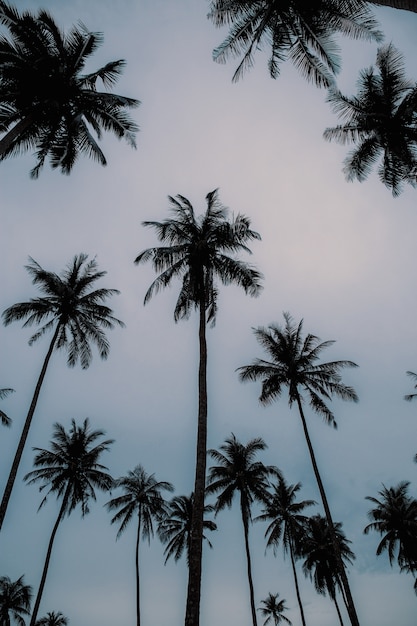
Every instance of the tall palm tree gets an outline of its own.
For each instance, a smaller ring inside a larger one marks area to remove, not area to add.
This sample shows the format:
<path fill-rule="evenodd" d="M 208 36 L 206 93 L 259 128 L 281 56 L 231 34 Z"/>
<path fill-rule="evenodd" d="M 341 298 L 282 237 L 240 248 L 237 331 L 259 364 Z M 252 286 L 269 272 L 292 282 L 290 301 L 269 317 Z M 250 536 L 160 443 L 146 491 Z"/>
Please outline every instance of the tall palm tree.
<path fill-rule="evenodd" d="M 337 600 L 336 592 L 339 587 L 346 604 L 344 589 L 340 579 L 338 563 L 334 548 L 333 537 L 326 518 L 318 514 L 309 519 L 302 537 L 300 553 L 305 557 L 303 568 L 305 575 L 309 575 L 315 586 L 317 592 L 324 595 L 327 591 L 335 606 L 341 626 L 343 626 L 343 620 Z M 338 551 L 345 564 L 352 563 L 355 556 L 349 546 L 350 541 L 346 539 L 339 523 L 333 523 L 333 531 L 336 536 L 338 545 Z"/>
<path fill-rule="evenodd" d="M 278 474 L 278 468 L 271 466 L 266 466 L 256 459 L 256 454 L 267 447 L 262 438 L 253 438 L 245 445 L 240 443 L 232 432 L 231 437 L 227 438 L 218 450 L 211 449 L 207 452 L 219 465 L 209 467 L 207 494 L 218 494 L 215 509 L 217 513 L 226 507 L 231 507 L 235 494 L 239 495 L 241 516 L 243 524 L 251 609 L 253 626 L 257 626 L 249 542 L 249 524 L 252 520 L 251 507 L 254 501 L 265 502 L 268 486 L 268 476 Z"/>
<path fill-rule="evenodd" d="M 48 612 L 48 613 L 36 622 L 36 626 L 67 626 L 68 622 L 68 618 L 64 616 L 61 612 L 52 612 Z"/>
<path fill-rule="evenodd" d="M 113 486 L 113 478 L 107 473 L 107 468 L 99 462 L 102 453 L 108 450 L 113 441 L 109 439 L 96 443 L 106 433 L 101 430 L 91 430 L 88 418 L 86 418 L 81 426 L 77 425 L 74 419 L 71 420 L 71 426 L 67 432 L 60 423 L 55 423 L 50 449 L 34 448 L 37 453 L 34 460 L 35 469 L 28 473 L 23 479 L 29 484 L 40 483 L 39 491 L 48 490 L 42 500 L 39 509 L 46 503 L 48 495 L 52 493 L 62 500 L 59 512 L 53 528 L 49 542 L 40 584 L 31 617 L 30 626 L 34 626 L 37 620 L 37 616 L 45 584 L 53 546 L 57 530 L 64 517 L 69 515 L 80 504 L 82 517 L 89 513 L 89 500 L 96 500 L 95 488 L 106 492 Z"/>
<path fill-rule="evenodd" d="M 279 600 L 278 601 L 279 593 L 273 594 L 270 592 L 265 600 L 261 601 L 264 606 L 259 609 L 262 614 L 262 616 L 266 618 L 262 626 L 267 626 L 272 620 L 275 626 L 276 626 L 283 622 L 291 625 L 292 623 L 283 613 L 288 609 L 285 605 L 285 599 Z"/>
<path fill-rule="evenodd" d="M 169 558 L 173 557 L 175 561 L 179 561 L 185 550 L 188 567 L 190 560 L 190 548 L 191 528 L 194 503 L 194 498 L 192 493 L 189 497 L 184 495 L 174 497 L 169 503 L 169 508 L 166 514 L 159 523 L 157 531 L 160 539 L 166 546 L 164 553 L 166 556 L 165 565 Z M 211 520 L 203 518 L 203 530 L 208 530 L 212 531 L 217 530 L 217 525 Z M 214 509 L 213 505 L 206 504 L 204 507 L 204 514 L 211 513 Z M 206 535 L 203 533 L 203 540 L 206 540 L 208 546 L 212 549 L 212 544 Z"/>
<path fill-rule="evenodd" d="M 0 421 L 3 425 L 8 427 L 10 426 L 12 421 L 7 415 L 4 411 L 0 410 Z M 0 390 L 0 399 L 3 399 L 9 395 L 9 394 L 14 392 L 14 390 L 10 388 L 3 388 L 1 389 Z"/>
<path fill-rule="evenodd" d="M 106 166 L 106 159 L 97 142 L 103 131 L 110 131 L 119 138 L 123 138 L 135 148 L 135 132 L 139 129 L 128 114 L 128 109 L 138 106 L 138 100 L 97 89 L 99 80 L 105 88 L 111 88 L 119 78 L 125 64 L 123 60 L 109 62 L 95 72 L 83 73 L 89 58 L 103 42 L 102 34 L 90 32 L 84 25 L 74 26 L 65 35 L 59 28 L 50 14 L 41 9 L 36 15 L 26 11 L 21 13 L 6 1 L 0 0 L 0 21 L 7 29 L 7 36 L 0 39 L 0 132 L 5 133 L 0 141 L 0 160 L 32 149 L 36 150 L 36 164 L 30 174 L 35 179 L 48 156 L 53 168 L 60 168 L 63 173 L 69 173 L 79 155 L 83 153 Z"/>
<path fill-rule="evenodd" d="M 346 97 L 337 89 L 330 91 L 328 99 L 333 109 L 344 122 L 340 125 L 325 130 L 324 137 L 328 140 L 335 140 L 341 144 L 352 143 L 356 146 L 346 157 L 343 170 L 348 181 L 357 180 L 361 181 L 365 180 L 376 162 L 381 159 L 378 170 L 379 178 L 392 192 L 395 197 L 401 192 L 404 182 L 416 185 L 417 157 L 417 83 L 406 78 L 403 58 L 393 45 L 389 44 L 377 50 L 376 69 L 372 67 L 362 70 L 359 76 L 357 96 Z"/>
<path fill-rule="evenodd" d="M 270 360 L 256 359 L 252 364 L 238 368 L 241 381 L 262 381 L 260 400 L 261 404 L 268 404 L 281 396 L 284 388 L 288 388 L 290 408 L 295 403 L 298 409 L 309 453 L 329 528 L 333 532 L 333 524 L 330 509 L 309 433 L 303 407 L 306 394 L 308 403 L 313 410 L 322 416 L 327 423 L 336 427 L 335 416 L 326 403 L 333 396 L 356 402 L 358 398 L 352 387 L 345 385 L 342 381 L 340 371 L 347 367 L 357 367 L 355 363 L 345 360 L 322 363 L 317 362 L 323 350 L 332 345 L 334 341 L 320 342 L 319 338 L 309 332 L 303 340 L 303 320 L 296 325 L 289 313 L 284 313 L 285 326 L 273 324 L 267 328 L 259 327 L 254 332 L 258 341 L 268 354 Z M 348 601 L 350 619 L 353 626 L 360 626 L 341 555 L 339 555 L 339 572 Z M 337 536 L 333 533 L 334 547 L 336 554 L 338 550 Z"/>
<path fill-rule="evenodd" d="M 380 499 L 369 496 L 365 498 L 375 505 L 367 514 L 371 522 L 365 527 L 364 531 L 366 535 L 372 530 L 379 532 L 382 537 L 375 554 L 379 555 L 383 552 L 387 551 L 391 566 L 396 557 L 401 570 L 407 571 L 417 575 L 417 500 L 409 495 L 408 490 L 410 483 L 402 480 L 397 486 L 387 488 L 384 484 L 379 493 Z M 414 587 L 417 593 L 417 576 Z"/>
<path fill-rule="evenodd" d="M 29 301 L 14 304 L 3 312 L 2 317 L 6 326 L 15 321 L 25 320 L 23 327 L 42 324 L 29 341 L 30 346 L 50 330 L 54 332 L 38 379 L 13 462 L 0 506 L 0 529 L 1 529 L 40 392 L 53 350 L 65 349 L 68 353 L 67 364 L 72 368 L 79 360 L 83 369 L 89 368 L 92 357 L 91 344 L 95 344 L 102 359 L 106 359 L 109 352 L 109 342 L 103 330 L 113 329 L 116 325 L 124 326 L 123 322 L 114 317 L 110 308 L 104 304 L 108 298 L 120 292 L 114 289 L 102 288 L 92 289 L 93 285 L 107 273 L 99 270 L 95 259 L 89 260 L 87 254 L 79 254 L 74 257 L 72 261 L 60 275 L 45 270 L 32 258 L 26 268 L 32 279 L 32 283 L 41 289 L 42 296 Z"/>
<path fill-rule="evenodd" d="M 148 475 L 141 465 L 137 465 L 133 471 L 129 471 L 127 475 L 118 479 L 115 484 L 122 489 L 123 494 L 107 502 L 106 506 L 109 511 L 117 511 L 110 523 L 121 522 L 116 538 L 121 536 L 132 519 L 137 517 L 136 551 L 136 602 L 137 626 L 140 626 L 140 589 L 139 566 L 139 553 L 140 537 L 150 540 L 154 533 L 153 526 L 153 521 L 159 521 L 168 511 L 168 506 L 160 491 L 173 491 L 173 486 L 169 482 L 157 481 L 154 474 Z"/>
<path fill-rule="evenodd" d="M 216 26 L 230 25 L 229 35 L 213 52 L 214 60 L 224 63 L 230 57 L 243 57 L 234 73 L 233 80 L 238 80 L 246 69 L 253 66 L 255 52 L 260 49 L 271 48 L 268 66 L 271 78 L 278 78 L 281 63 L 289 58 L 306 79 L 327 88 L 333 84 L 335 75 L 340 69 L 339 48 L 334 37 L 338 32 L 356 38 L 364 38 L 370 40 L 381 40 L 381 34 L 376 28 L 377 24 L 367 3 L 362 0 L 316 0 L 308 3 L 301 0 L 290 2 L 278 2 L 274 0 L 211 0 L 209 16 Z"/>
<path fill-rule="evenodd" d="M 255 519 L 270 522 L 265 533 L 267 540 L 267 547 L 272 547 L 275 554 L 280 542 L 282 542 L 284 554 L 289 553 L 290 557 L 296 592 L 302 624 L 306 626 L 305 616 L 300 593 L 295 563 L 295 558 L 298 551 L 298 545 L 308 518 L 301 512 L 308 507 L 317 503 L 313 500 L 296 501 L 297 493 L 301 487 L 301 482 L 292 485 L 288 484 L 283 476 L 279 475 L 276 483 L 272 483 L 272 492 L 267 500 L 262 514 Z"/>
<path fill-rule="evenodd" d="M 10 626 L 13 620 L 20 626 L 26 626 L 23 617 L 30 614 L 30 606 L 32 594 L 32 589 L 30 585 L 25 585 L 23 579 L 23 575 L 14 582 L 7 576 L 0 576 L 0 626 Z"/>
<path fill-rule="evenodd" d="M 208 322 L 215 322 L 217 310 L 218 292 L 216 279 L 225 285 L 236 284 L 251 296 L 257 296 L 261 289 L 261 274 L 253 267 L 235 257 L 236 252 L 244 251 L 250 253 L 247 243 L 261 236 L 250 228 L 250 219 L 240 214 L 229 220 L 228 209 L 219 202 L 217 189 L 206 195 L 207 209 L 203 215 L 197 218 L 188 199 L 180 195 L 175 198 L 169 196 L 172 217 L 162 222 L 146 221 L 142 225 L 156 229 L 158 239 L 165 245 L 144 250 L 135 260 L 136 264 L 150 261 L 158 275 L 145 295 L 145 304 L 161 289 L 170 285 L 175 277 L 182 281 L 180 292 L 174 311 L 174 320 L 187 319 L 194 307 L 199 315 L 198 423 L 197 428 L 196 462 L 194 488 L 194 507 L 191 533 L 189 574 L 185 622 L 185 626 L 198 626 L 200 605 L 204 503 L 205 489 L 207 437 L 207 353 L 206 326 Z"/>

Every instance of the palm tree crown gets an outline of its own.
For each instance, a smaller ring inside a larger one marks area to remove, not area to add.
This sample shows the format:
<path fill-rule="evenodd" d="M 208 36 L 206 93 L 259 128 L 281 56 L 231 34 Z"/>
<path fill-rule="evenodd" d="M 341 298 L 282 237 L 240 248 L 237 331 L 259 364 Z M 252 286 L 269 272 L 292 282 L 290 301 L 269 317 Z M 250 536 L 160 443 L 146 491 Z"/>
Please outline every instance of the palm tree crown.
<path fill-rule="evenodd" d="M 13 582 L 8 576 L 0 576 L 0 626 L 10 626 L 11 622 L 11 618 L 20 626 L 25 626 L 25 622 L 22 616 L 29 615 L 32 592 L 31 586 L 25 585 L 23 580 L 24 576 L 22 576 Z"/>
<path fill-rule="evenodd" d="M 279 74 L 281 62 L 290 59 L 305 78 L 327 88 L 334 82 L 333 76 L 340 68 L 339 50 L 334 37 L 337 32 L 356 38 L 381 39 L 381 34 L 376 28 L 376 23 L 366 2 L 359 0 L 340 1 L 336 0 L 326 0 L 282 2 L 275 0 L 212 0 L 209 15 L 216 26 L 231 25 L 229 35 L 214 51 L 213 56 L 216 61 L 225 62 L 228 57 L 243 57 L 232 79 L 237 81 L 244 71 L 253 65 L 255 52 L 266 47 L 271 48 L 268 66 L 271 77 L 276 78 Z"/>
<path fill-rule="evenodd" d="M 82 73 L 89 58 L 101 44 L 103 39 L 101 34 L 90 32 L 84 25 L 74 26 L 66 35 L 61 31 L 50 14 L 41 9 L 36 16 L 28 11 L 20 13 L 5 1 L 0 0 L 0 22 L 8 29 L 8 35 L 0 39 L 0 130 L 5 134 L 0 141 L 0 160 L 34 148 L 37 162 L 30 175 L 35 179 L 48 156 L 53 168 L 58 168 L 65 174 L 70 172 L 79 154 L 83 153 L 105 166 L 106 159 L 94 136 L 100 139 L 103 131 L 110 131 L 120 138 L 124 138 L 131 146 L 135 147 L 135 133 L 138 128 L 126 111 L 139 105 L 138 100 L 96 89 L 99 80 L 106 89 L 112 87 L 120 75 L 125 64 L 124 60 L 111 61 L 93 73 Z"/>
<path fill-rule="evenodd" d="M 287 610 L 285 599 L 279 600 L 278 601 L 279 593 L 273 594 L 270 592 L 265 600 L 262 600 L 263 607 L 259 608 L 262 616 L 266 618 L 262 625 L 266 626 L 271 623 L 272 623 L 276 626 L 283 622 L 291 625 L 292 623 L 283 613 Z"/>
<path fill-rule="evenodd" d="M 192 493 L 190 496 L 175 496 L 169 503 L 169 509 L 167 513 L 158 524 L 158 535 L 162 542 L 167 544 L 163 554 L 166 555 L 165 564 L 171 556 L 177 562 L 185 551 L 188 566 L 190 558 L 190 538 L 192 519 L 194 504 L 194 497 Z M 203 529 L 212 531 L 217 530 L 217 525 L 212 520 L 203 519 Z M 204 513 L 211 513 L 214 509 L 213 505 L 206 504 L 204 508 Z M 208 546 L 211 548 L 212 544 L 206 535 L 203 535 L 203 540 L 206 540 Z"/>
<path fill-rule="evenodd" d="M 403 56 L 390 44 L 379 49 L 376 61 L 376 69 L 372 67 L 361 71 L 358 81 L 358 94 L 350 98 L 341 94 L 338 90 L 331 90 L 328 99 L 334 110 L 345 123 L 325 130 L 324 137 L 328 140 L 335 140 L 343 144 L 352 143 L 357 146 L 349 153 L 344 162 L 344 170 L 347 180 L 365 180 L 376 162 L 382 158 L 378 171 L 380 180 L 391 190 L 394 197 L 400 193 L 404 182 L 416 185 L 417 157 L 417 85 L 405 77 Z"/>
<path fill-rule="evenodd" d="M 47 613 L 47 614 L 36 622 L 36 626 L 67 626 L 68 622 L 68 618 L 64 616 L 61 612 L 56 612 L 52 611 Z"/>
<path fill-rule="evenodd" d="M 4 411 L 0 410 L 0 421 L 3 425 L 8 427 L 11 425 L 12 421 L 7 415 Z M 0 391 L 0 399 L 2 399 L 6 398 L 9 394 L 14 392 L 14 390 L 10 388 L 1 388 Z"/>

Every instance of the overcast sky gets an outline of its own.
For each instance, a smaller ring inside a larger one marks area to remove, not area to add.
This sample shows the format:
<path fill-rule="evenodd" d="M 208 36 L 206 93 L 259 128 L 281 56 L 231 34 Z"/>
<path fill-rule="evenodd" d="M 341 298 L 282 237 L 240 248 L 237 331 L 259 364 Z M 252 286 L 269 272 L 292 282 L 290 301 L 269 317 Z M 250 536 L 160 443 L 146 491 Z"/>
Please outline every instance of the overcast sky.
<path fill-rule="evenodd" d="M 79 422 L 88 416 L 94 428 L 102 428 L 116 442 L 102 460 L 116 478 L 141 463 L 149 473 L 174 484 L 176 495 L 189 494 L 193 487 L 197 401 L 197 317 L 177 324 L 172 321 L 177 285 L 143 306 L 143 297 L 154 276 L 151 268 L 132 264 L 140 251 L 157 243 L 153 231 L 141 227 L 141 220 L 160 220 L 168 216 L 168 195 L 182 194 L 191 200 L 198 214 L 206 209 L 205 194 L 218 187 L 221 201 L 233 211 L 247 213 L 263 241 L 253 243 L 251 260 L 264 274 L 264 292 L 253 300 L 235 287 L 221 288 L 217 326 L 208 332 L 209 420 L 208 447 L 218 447 L 232 431 L 243 443 L 260 435 L 269 445 L 260 460 L 280 467 L 289 483 L 302 482 L 301 498 L 319 500 L 297 412 L 288 409 L 286 398 L 266 408 L 258 404 L 259 384 L 240 384 L 234 371 L 262 353 L 250 329 L 282 320 L 282 311 L 289 311 L 296 321 L 304 317 L 304 329 L 325 339 L 337 339 L 324 358 L 354 360 L 361 368 L 346 371 L 345 382 L 357 389 L 360 404 L 334 403 L 339 430 L 331 430 L 318 416 L 307 412 L 311 434 L 335 521 L 341 521 L 357 558 L 348 573 L 362 626 L 415 626 L 416 604 L 412 577 L 389 567 L 387 555 L 375 557 L 378 535 L 362 535 L 370 506 L 365 497 L 407 479 L 416 497 L 417 407 L 402 400 L 414 388 L 405 371 L 417 371 L 416 272 L 417 192 L 410 187 L 396 200 L 373 173 L 365 183 L 347 183 L 341 170 L 346 148 L 323 141 L 322 130 L 337 123 L 321 91 L 303 81 L 289 64 L 276 82 L 268 77 L 265 55 L 259 54 L 254 67 L 238 84 L 230 83 L 235 64 L 219 65 L 211 60 L 211 51 L 226 36 L 206 19 L 208 3 L 204 0 L 18 1 L 18 8 L 47 8 L 65 30 L 81 19 L 91 30 L 104 32 L 104 43 L 92 60 L 91 70 L 121 57 L 128 65 L 115 91 L 142 100 L 134 115 L 141 128 L 136 151 L 108 136 L 103 142 L 107 168 L 81 158 L 68 178 L 46 166 L 37 182 L 28 177 L 35 160 L 31 154 L 0 163 L 2 280 L 0 310 L 38 295 L 24 267 L 30 255 L 46 269 L 58 272 L 80 251 L 96 257 L 100 268 L 108 272 L 101 285 L 122 291 L 110 304 L 127 327 L 110 332 L 111 352 L 107 362 L 95 355 L 89 370 L 68 369 L 64 353 L 53 354 L 0 540 L 0 575 L 21 576 L 37 590 L 49 536 L 59 508 L 53 497 L 37 514 L 41 496 L 36 487 L 23 484 L 22 476 L 32 469 L 33 447 L 48 447 L 55 421 L 69 427 L 72 418 Z M 127 626 L 135 622 L 133 525 L 119 540 L 103 505 L 110 497 L 101 493 L 84 521 L 77 510 L 62 523 L 57 536 L 40 612 L 62 611 L 74 626 Z M 211 538 L 214 548 L 204 552 L 201 626 L 245 626 L 250 620 L 242 528 L 237 505 L 217 517 L 218 530 Z M 13 418 L 13 428 L 0 431 L 0 472 L 5 482 L 48 343 L 47 337 L 28 347 L 30 332 L 17 324 L 1 329 L 0 385 L 17 391 L 0 405 Z M 187 578 L 185 562 L 164 564 L 163 547 L 156 538 L 141 554 L 143 626 L 176 626 L 183 621 Z M 265 552 L 264 524 L 251 526 L 256 605 L 271 592 L 285 597 L 294 626 L 300 623 L 289 562 Z M 375 9 L 386 38 L 406 54 L 408 75 L 416 80 L 417 15 L 388 9 Z M 339 81 L 342 91 L 352 96 L 359 70 L 374 63 L 377 45 L 343 41 L 343 69 Z M 299 575 L 308 626 L 334 626 L 338 617 L 330 600 L 316 594 L 310 581 Z"/>

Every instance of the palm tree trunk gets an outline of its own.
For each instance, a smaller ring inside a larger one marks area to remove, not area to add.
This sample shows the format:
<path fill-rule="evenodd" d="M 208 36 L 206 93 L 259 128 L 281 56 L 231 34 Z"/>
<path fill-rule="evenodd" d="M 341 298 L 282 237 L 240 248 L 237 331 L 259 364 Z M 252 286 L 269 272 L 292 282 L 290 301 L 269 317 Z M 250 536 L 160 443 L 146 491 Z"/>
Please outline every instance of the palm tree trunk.
<path fill-rule="evenodd" d="M 140 542 L 141 520 L 141 511 L 139 506 L 138 523 L 137 535 L 136 544 L 136 558 L 135 562 L 136 570 L 136 606 L 137 622 L 137 626 L 140 626 L 140 589 L 139 566 L 139 548 Z"/>
<path fill-rule="evenodd" d="M 252 619 L 253 626 L 257 626 L 257 621 L 255 604 L 254 597 L 254 589 L 252 575 L 251 559 L 249 545 L 249 526 L 247 516 L 246 516 L 242 501 L 241 502 L 241 507 L 242 519 L 244 530 L 245 548 L 246 552 L 247 564 L 247 571 L 249 587 L 250 597 L 250 603 L 251 607 Z"/>
<path fill-rule="evenodd" d="M 338 603 L 335 594 L 333 598 L 332 598 L 335 605 L 339 620 L 340 624 L 340 626 L 344 626 L 344 624 L 342 618 L 342 617 Z"/>
<path fill-rule="evenodd" d="M 204 502 L 206 471 L 207 443 L 207 354 L 206 331 L 206 310 L 205 293 L 200 297 L 199 310 L 199 364 L 198 387 L 199 398 L 195 480 L 194 489 L 194 502 L 190 533 L 189 572 L 185 620 L 185 626 L 199 626 L 200 600 L 201 592 L 202 556 L 203 528 Z"/>
<path fill-rule="evenodd" d="M 294 580 L 296 591 L 297 600 L 299 605 L 300 613 L 302 624 L 302 626 L 306 626 L 305 617 L 299 589 L 298 579 L 295 566 L 293 543 L 292 539 L 290 537 L 290 556 L 292 567 Z"/>
<path fill-rule="evenodd" d="M 0 159 L 6 151 L 8 151 L 16 140 L 29 128 L 32 123 L 33 119 L 31 115 L 29 115 L 16 123 L 5 135 L 0 141 Z"/>
<path fill-rule="evenodd" d="M 68 487 L 63 499 L 58 516 L 52 531 L 45 560 L 42 576 L 31 617 L 30 626 L 35 626 L 39 609 L 40 604 L 46 580 L 52 549 L 56 533 L 59 525 L 62 519 L 67 505 L 69 492 Z"/>
<path fill-rule="evenodd" d="M 24 425 L 20 439 L 8 479 L 0 506 L 0 531 L 6 514 L 10 497 L 14 484 L 21 459 L 38 399 L 50 359 L 54 349 L 60 327 L 58 323 L 43 364 L 41 371 Z"/>
<path fill-rule="evenodd" d="M 413 12 L 417 12 L 417 0 L 374 0 L 369 4 L 386 6 L 398 9 L 401 9 Z"/>
<path fill-rule="evenodd" d="M 300 398 L 297 392 L 297 403 L 309 452 L 314 472 L 318 486 L 331 536 L 334 550 L 339 570 L 339 574 L 347 600 L 347 609 L 352 626 L 360 626 L 347 577 L 344 565 L 341 556 L 338 543 L 335 535 L 333 522 L 328 503 L 327 498 L 318 468 L 314 452 L 308 430 Z"/>

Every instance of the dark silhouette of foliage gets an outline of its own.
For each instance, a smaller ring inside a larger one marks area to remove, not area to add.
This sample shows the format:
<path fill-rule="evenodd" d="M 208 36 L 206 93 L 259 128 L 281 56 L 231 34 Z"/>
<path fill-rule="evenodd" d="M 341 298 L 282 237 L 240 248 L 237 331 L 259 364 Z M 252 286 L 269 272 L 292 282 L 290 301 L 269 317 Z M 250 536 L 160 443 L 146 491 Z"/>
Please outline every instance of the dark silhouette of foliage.
<path fill-rule="evenodd" d="M 261 601 L 264 606 L 257 609 L 261 612 L 262 616 L 266 618 L 262 625 L 265 626 L 273 622 L 274 626 L 277 626 L 283 622 L 285 622 L 290 625 L 293 623 L 283 614 L 288 609 L 285 605 L 285 599 L 279 600 L 278 601 L 279 593 L 273 594 L 270 592 L 265 600 Z"/>
<path fill-rule="evenodd" d="M 32 594 L 32 589 L 30 585 L 24 585 L 23 575 L 14 582 L 7 576 L 0 576 L 0 626 L 11 626 L 11 619 L 19 626 L 25 626 L 24 616 L 30 615 L 30 606 Z"/>
<path fill-rule="evenodd" d="M 0 422 L 5 426 L 10 427 L 12 422 L 12 421 L 7 415 L 4 411 L 0 410 Z M 14 390 L 10 388 L 3 388 L 1 389 L 0 390 L 0 399 L 4 399 L 5 398 L 10 394 L 14 392 Z"/>

